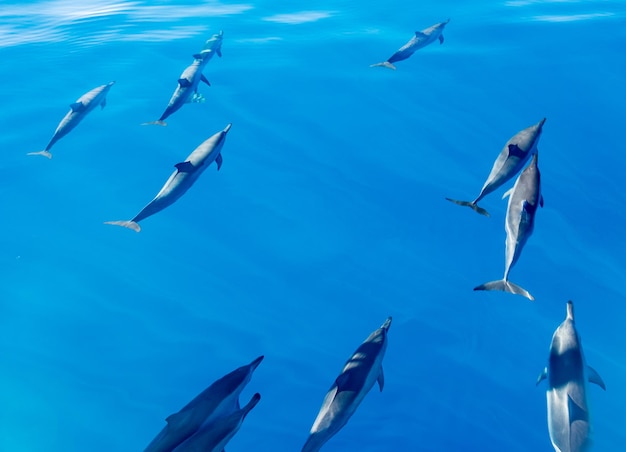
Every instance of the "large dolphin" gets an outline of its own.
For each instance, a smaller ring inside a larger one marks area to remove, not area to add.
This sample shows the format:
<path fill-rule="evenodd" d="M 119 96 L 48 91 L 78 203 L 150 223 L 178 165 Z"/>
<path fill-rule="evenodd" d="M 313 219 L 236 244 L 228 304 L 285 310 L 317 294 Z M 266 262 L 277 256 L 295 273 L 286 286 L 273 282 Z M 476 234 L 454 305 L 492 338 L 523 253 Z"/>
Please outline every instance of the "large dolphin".
<path fill-rule="evenodd" d="M 586 397 L 586 384 L 588 380 L 606 390 L 603 380 L 594 369 L 586 365 L 580 337 L 576 331 L 572 301 L 568 301 L 566 317 L 553 334 L 550 350 L 548 365 L 539 376 L 537 384 L 548 378 L 547 401 L 548 428 L 551 441 L 556 452 L 582 452 L 588 450 L 591 444 L 590 436 L 589 413 Z"/>
<path fill-rule="evenodd" d="M 535 214 L 539 205 L 543 207 L 543 200 L 540 187 L 540 174 L 537 164 L 539 154 L 535 152 L 530 164 L 520 175 L 516 181 L 514 187 L 505 193 L 503 197 L 509 196 L 509 200 L 506 214 L 505 229 L 507 234 L 505 244 L 505 269 L 503 279 L 486 283 L 476 287 L 474 290 L 499 290 L 524 296 L 531 300 L 535 299 L 528 291 L 508 280 L 510 270 L 517 261 L 526 242 L 533 232 Z"/>
<path fill-rule="evenodd" d="M 441 45 L 444 41 L 443 32 L 444 28 L 450 19 L 446 20 L 448 21 L 436 24 L 422 31 L 416 31 L 413 37 L 387 60 L 383 62 L 373 64 L 369 67 L 384 67 L 395 70 L 397 68 L 391 63 L 407 59 L 416 51 L 438 40 Z"/>
<path fill-rule="evenodd" d="M 221 49 L 223 34 L 222 30 L 217 34 L 213 35 L 210 39 L 206 41 L 204 48 L 200 53 L 193 55 L 194 61 L 183 72 L 178 80 L 178 84 L 164 112 L 158 120 L 144 123 L 142 125 L 156 125 L 167 126 L 165 119 L 181 108 L 183 105 L 191 100 L 192 96 L 197 94 L 198 87 L 200 80 L 210 86 L 210 83 L 202 73 L 203 69 L 216 52 L 221 58 Z"/>
<path fill-rule="evenodd" d="M 53 155 L 49 151 L 56 142 L 66 135 L 78 125 L 86 115 L 99 105 L 104 108 L 106 104 L 106 96 L 109 90 L 115 83 L 114 81 L 107 84 L 99 86 L 82 95 L 74 103 L 70 104 L 70 111 L 64 117 L 58 125 L 52 138 L 44 150 L 37 152 L 28 153 L 27 155 L 41 155 L 51 159 Z"/>
<path fill-rule="evenodd" d="M 519 132 L 507 141 L 497 158 L 487 179 L 478 197 L 472 201 L 462 201 L 446 198 L 447 200 L 459 205 L 468 206 L 478 213 L 489 216 L 488 212 L 476 204 L 488 194 L 494 191 L 516 175 L 524 166 L 528 160 L 537 150 L 537 145 L 546 119 L 544 118 L 537 123 Z"/>
<path fill-rule="evenodd" d="M 365 340 L 346 363 L 342 371 L 328 392 L 310 432 L 310 435 L 301 452 L 316 452 L 346 424 L 365 396 L 377 381 L 382 392 L 384 384 L 384 378 L 382 362 L 387 346 L 387 337 L 392 318 L 390 317 Z"/>
<path fill-rule="evenodd" d="M 239 395 L 250 380 L 254 371 L 263 359 L 262 355 L 249 364 L 236 369 L 213 383 L 178 412 L 167 417 L 166 420 L 167 424 L 143 452 L 172 452 L 175 448 L 205 425 L 209 424 L 240 409 L 239 400 Z"/>
<path fill-rule="evenodd" d="M 140 211 L 132 220 L 126 221 L 109 221 L 104 223 L 122 226 L 139 232 L 141 229 L 138 222 L 164 209 L 172 204 L 182 196 L 193 184 L 204 170 L 214 161 L 217 163 L 217 170 L 221 169 L 222 161 L 221 150 L 225 141 L 226 136 L 232 125 L 228 124 L 222 131 L 218 132 L 202 143 L 189 155 L 185 161 L 175 165 L 176 169 L 169 178 L 153 200 Z"/>
<path fill-rule="evenodd" d="M 219 418 L 213 422 L 206 425 L 173 450 L 175 452 L 224 452 L 225 446 L 239 430 L 247 414 L 254 408 L 261 398 L 260 393 L 255 393 L 248 404 L 226 416 Z"/>

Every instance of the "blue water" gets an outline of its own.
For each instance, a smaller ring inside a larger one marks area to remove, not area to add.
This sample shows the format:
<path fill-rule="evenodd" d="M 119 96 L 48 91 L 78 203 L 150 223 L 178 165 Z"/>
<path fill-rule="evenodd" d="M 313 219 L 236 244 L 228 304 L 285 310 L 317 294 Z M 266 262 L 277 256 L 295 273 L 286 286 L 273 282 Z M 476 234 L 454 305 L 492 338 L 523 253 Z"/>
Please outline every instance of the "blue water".
<path fill-rule="evenodd" d="M 4 84 L 0 116 L 0 189 L 2 218 L 0 240 L 0 452 L 80 451 L 141 451 L 159 431 L 165 420 L 216 379 L 262 354 L 266 357 L 241 397 L 244 403 L 257 391 L 263 397 L 226 449 L 230 451 L 300 451 L 329 386 L 355 348 L 391 314 L 393 318 L 385 360 L 385 390 L 371 390 L 349 423 L 325 446 L 324 451 L 550 451 L 544 385 L 534 383 L 546 363 L 552 332 L 564 318 L 566 300 L 572 299 L 588 363 L 601 374 L 608 388 L 588 387 L 596 452 L 623 450 L 626 439 L 625 297 L 624 137 L 626 10 L 623 1 L 441 1 L 433 3 L 320 1 L 310 5 L 264 1 L 251 3 L 46 0 L 1 3 L 0 72 Z M 513 134 L 547 117 L 539 147 L 545 207 L 537 213 L 535 230 L 510 278 L 534 294 L 536 302 L 506 293 L 472 292 L 475 285 L 502 277 L 506 202 L 499 199 L 512 181 L 480 203 L 492 214 L 489 219 L 443 200 L 475 198 L 502 146 Z M 178 162 L 227 123 L 234 123 L 222 152 L 224 163 L 219 173 L 211 166 L 182 199 L 164 211 L 142 222 L 141 234 L 102 223 L 131 218 L 155 195 Z M 139 126 L 161 115 L 181 73 L 210 36 L 224 29 L 223 58 L 213 57 L 204 72 L 213 87 L 200 86 L 207 102 L 187 105 L 168 119 L 168 127 Z M 105 110 L 95 109 L 75 130 L 55 145 L 52 160 L 24 155 L 44 148 L 70 103 L 89 90 L 114 79 Z M 432 44 L 391 70 L 367 67 L 387 58 L 417 31 L 449 18 L 443 45 Z"/>

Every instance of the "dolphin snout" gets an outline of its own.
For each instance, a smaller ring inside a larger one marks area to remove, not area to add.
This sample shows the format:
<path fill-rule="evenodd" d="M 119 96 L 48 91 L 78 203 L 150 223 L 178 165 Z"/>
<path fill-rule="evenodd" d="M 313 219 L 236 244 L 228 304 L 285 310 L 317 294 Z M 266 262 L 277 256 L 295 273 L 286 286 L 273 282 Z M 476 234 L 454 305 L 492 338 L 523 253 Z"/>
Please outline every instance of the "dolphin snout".
<path fill-rule="evenodd" d="M 264 359 L 264 355 L 261 355 L 253 361 L 250 365 L 252 368 L 254 371 L 263 360 Z"/>
<path fill-rule="evenodd" d="M 537 124 L 537 128 L 540 130 L 541 130 L 546 120 L 546 118 L 544 118 L 540 120 Z"/>
<path fill-rule="evenodd" d="M 223 130 L 224 133 L 227 133 L 230 129 L 232 125 L 232 123 L 229 123 Z"/>
<path fill-rule="evenodd" d="M 381 327 L 381 329 L 383 329 L 388 330 L 390 326 L 392 321 L 392 316 L 388 317 L 386 321 L 385 321 Z"/>

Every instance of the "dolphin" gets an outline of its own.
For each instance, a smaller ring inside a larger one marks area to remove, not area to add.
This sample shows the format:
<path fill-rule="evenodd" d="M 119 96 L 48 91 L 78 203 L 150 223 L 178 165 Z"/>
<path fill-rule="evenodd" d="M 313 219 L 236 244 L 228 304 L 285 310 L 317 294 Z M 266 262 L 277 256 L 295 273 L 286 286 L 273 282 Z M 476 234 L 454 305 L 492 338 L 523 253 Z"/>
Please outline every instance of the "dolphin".
<path fill-rule="evenodd" d="M 606 386 L 598 373 L 586 363 L 584 356 L 580 337 L 577 332 L 575 325 L 573 306 L 572 301 L 568 301 L 566 317 L 553 334 L 550 350 L 548 365 L 542 372 L 537 381 L 537 385 L 544 379 L 548 379 L 547 398 L 548 429 L 552 444 L 556 452 L 580 452 L 588 450 L 591 444 L 590 434 L 589 413 L 586 397 L 586 385 L 587 381 L 594 383 L 606 391 Z"/>
<path fill-rule="evenodd" d="M 310 435 L 301 452 L 316 452 L 346 424 L 365 396 L 377 381 L 382 392 L 384 384 L 384 376 L 382 366 L 382 362 L 387 346 L 387 333 L 393 318 L 389 317 L 382 326 L 370 334 L 345 364 L 343 369 L 327 393 L 316 419 L 310 431 Z"/>
<path fill-rule="evenodd" d="M 238 368 L 213 383 L 178 412 L 167 417 L 166 420 L 167 424 L 143 452 L 172 452 L 175 448 L 205 425 L 209 424 L 240 409 L 239 400 L 239 395 L 250 380 L 254 371 L 265 357 L 260 356 L 249 364 Z"/>
<path fill-rule="evenodd" d="M 74 103 L 70 104 L 70 110 L 59 123 L 52 138 L 44 150 L 41 151 L 28 153 L 27 155 L 41 155 L 51 159 L 53 155 L 49 151 L 56 142 L 66 135 L 78 125 L 86 115 L 94 109 L 98 104 L 103 109 L 106 105 L 106 96 L 109 90 L 115 83 L 115 80 L 107 84 L 99 86 L 82 95 Z"/>
<path fill-rule="evenodd" d="M 147 205 L 132 219 L 128 221 L 108 221 L 104 223 L 121 226 L 140 232 L 141 229 L 138 222 L 164 209 L 172 204 L 182 196 L 194 183 L 203 171 L 215 160 L 218 171 L 221 167 L 222 161 L 221 150 L 225 141 L 227 133 L 230 129 L 232 124 L 228 124 L 222 131 L 218 132 L 203 142 L 182 162 L 175 165 L 176 169 L 169 178 L 153 200 Z"/>
<path fill-rule="evenodd" d="M 255 393 L 248 404 L 226 416 L 220 418 L 211 423 L 206 425 L 174 449 L 174 452 L 224 452 L 225 446 L 239 430 L 247 414 L 254 408 L 261 398 L 260 393 Z"/>
<path fill-rule="evenodd" d="M 438 40 L 441 45 L 444 41 L 443 32 L 444 28 L 450 19 L 446 21 L 439 23 L 421 31 L 416 31 L 413 37 L 387 60 L 383 62 L 373 64 L 369 67 L 384 67 L 395 70 L 396 68 L 393 63 L 409 58 L 414 52 Z"/>
<path fill-rule="evenodd" d="M 530 164 L 520 175 L 516 181 L 513 188 L 506 192 L 503 197 L 509 196 L 509 200 L 506 214 L 505 229 L 507 234 L 505 244 L 505 269 L 503 279 L 486 283 L 476 287 L 474 290 L 499 290 L 524 296 L 531 300 L 535 299 L 528 291 L 508 280 L 509 271 L 517 261 L 526 242 L 533 232 L 535 215 L 538 205 L 543 206 L 543 199 L 540 188 L 540 174 L 537 164 L 539 153 L 535 152 Z"/>
<path fill-rule="evenodd" d="M 164 112 L 158 120 L 144 123 L 141 125 L 156 125 L 167 126 L 165 119 L 181 108 L 186 103 L 190 101 L 194 95 L 197 95 L 198 86 L 201 80 L 210 86 L 210 83 L 202 73 L 203 69 L 216 52 L 221 57 L 221 49 L 223 33 L 221 30 L 220 33 L 214 35 L 206 42 L 203 50 L 199 53 L 193 55 L 194 61 L 183 72 L 179 78 L 177 87 L 172 95 Z"/>
<path fill-rule="evenodd" d="M 507 141 L 497 158 L 487 179 L 480 193 L 477 198 L 470 202 L 447 198 L 445 199 L 459 205 L 466 206 L 483 215 L 489 216 L 488 212 L 476 204 L 488 194 L 494 191 L 513 177 L 522 169 L 532 154 L 537 152 L 537 146 L 546 118 L 544 118 L 537 123 L 519 132 Z"/>

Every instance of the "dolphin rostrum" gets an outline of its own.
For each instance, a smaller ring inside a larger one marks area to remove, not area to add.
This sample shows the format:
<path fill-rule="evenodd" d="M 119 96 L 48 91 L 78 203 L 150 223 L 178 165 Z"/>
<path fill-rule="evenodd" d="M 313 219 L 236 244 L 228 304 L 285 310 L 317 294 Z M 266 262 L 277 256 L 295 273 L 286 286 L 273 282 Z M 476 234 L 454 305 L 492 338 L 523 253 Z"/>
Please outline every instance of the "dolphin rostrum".
<path fill-rule="evenodd" d="M 480 200 L 490 193 L 494 191 L 516 175 L 524 166 L 533 153 L 537 152 L 537 145 L 546 119 L 544 118 L 537 123 L 519 132 L 507 141 L 497 158 L 487 179 L 478 197 L 472 201 L 463 201 L 447 198 L 447 200 L 459 205 L 466 206 L 483 215 L 489 216 L 488 212 L 477 205 Z"/>
<path fill-rule="evenodd" d="M 226 416 L 219 418 L 211 423 L 207 424 L 173 450 L 173 452 L 224 452 L 225 446 L 239 430 L 246 416 L 256 405 L 260 400 L 261 397 L 259 393 L 255 393 L 248 404 Z"/>
<path fill-rule="evenodd" d="M 94 109 L 99 104 L 103 109 L 106 104 L 106 96 L 109 90 L 115 83 L 114 81 L 107 84 L 99 86 L 82 95 L 74 103 L 70 104 L 70 111 L 64 117 L 58 125 L 52 138 L 44 150 L 37 152 L 28 153 L 27 155 L 41 155 L 51 159 L 53 155 L 49 151 L 56 142 L 66 135 L 78 125 L 86 115 Z"/>
<path fill-rule="evenodd" d="M 370 65 L 370 67 L 384 67 L 395 70 L 396 68 L 393 63 L 409 58 L 414 52 L 438 40 L 439 40 L 440 44 L 444 43 L 443 30 L 450 19 L 446 20 L 448 21 L 436 24 L 422 31 L 416 31 L 413 37 L 404 45 L 398 50 L 386 61 Z"/>
<path fill-rule="evenodd" d="M 566 318 L 554 332 L 551 344 L 548 365 L 542 372 L 537 381 L 537 385 L 543 380 L 547 378 L 547 406 L 548 428 L 551 441 L 556 452 L 580 452 L 588 450 L 591 444 L 590 434 L 589 413 L 586 397 L 586 386 L 587 381 L 594 383 L 606 390 L 603 380 L 594 369 L 586 365 L 580 337 L 576 331 L 572 301 L 568 301 Z"/>
<path fill-rule="evenodd" d="M 474 290 L 499 290 L 524 296 L 531 300 L 535 299 L 528 291 L 508 280 L 509 272 L 518 259 L 526 242 L 533 232 L 535 215 L 538 206 L 543 207 L 543 200 L 540 187 L 540 174 L 537 164 L 539 154 L 535 152 L 530 164 L 518 177 L 513 188 L 506 192 L 503 197 L 509 196 L 509 200 L 506 214 L 505 229 L 507 234 L 505 244 L 505 269 L 503 279 L 486 283 L 474 288 Z"/>
<path fill-rule="evenodd" d="M 387 346 L 387 335 L 392 319 L 390 316 L 380 328 L 371 333 L 367 339 L 362 343 L 346 363 L 341 373 L 337 378 L 326 395 L 320 410 L 310 432 L 310 435 L 301 452 L 316 452 L 346 424 L 365 396 L 377 381 L 382 392 L 384 384 L 384 378 L 382 362 Z"/>
<path fill-rule="evenodd" d="M 218 170 L 220 169 L 223 161 L 221 154 L 221 150 L 225 141 L 227 133 L 231 127 L 229 123 L 222 131 L 218 132 L 203 142 L 182 162 L 175 165 L 176 169 L 169 178 L 153 200 L 140 211 L 132 220 L 126 221 L 109 221 L 104 223 L 122 226 L 140 232 L 141 229 L 138 222 L 164 209 L 172 204 L 182 196 L 193 184 L 204 170 L 215 160 Z"/>
<path fill-rule="evenodd" d="M 250 380 L 254 371 L 263 359 L 262 355 L 249 364 L 238 368 L 213 383 L 178 412 L 167 417 L 166 420 L 167 424 L 143 452 L 171 452 L 184 441 L 198 431 L 201 427 L 212 423 L 239 410 L 239 395 Z"/>
<path fill-rule="evenodd" d="M 177 87 L 171 97 L 165 111 L 158 120 L 143 123 L 143 125 L 156 125 L 167 126 L 165 119 L 181 108 L 186 103 L 190 101 L 197 93 L 199 82 L 202 81 L 210 86 L 210 83 L 202 73 L 203 69 L 216 52 L 221 57 L 221 49 L 223 32 L 221 31 L 207 40 L 203 49 L 200 53 L 193 55 L 194 61 L 183 72 L 179 78 Z"/>

